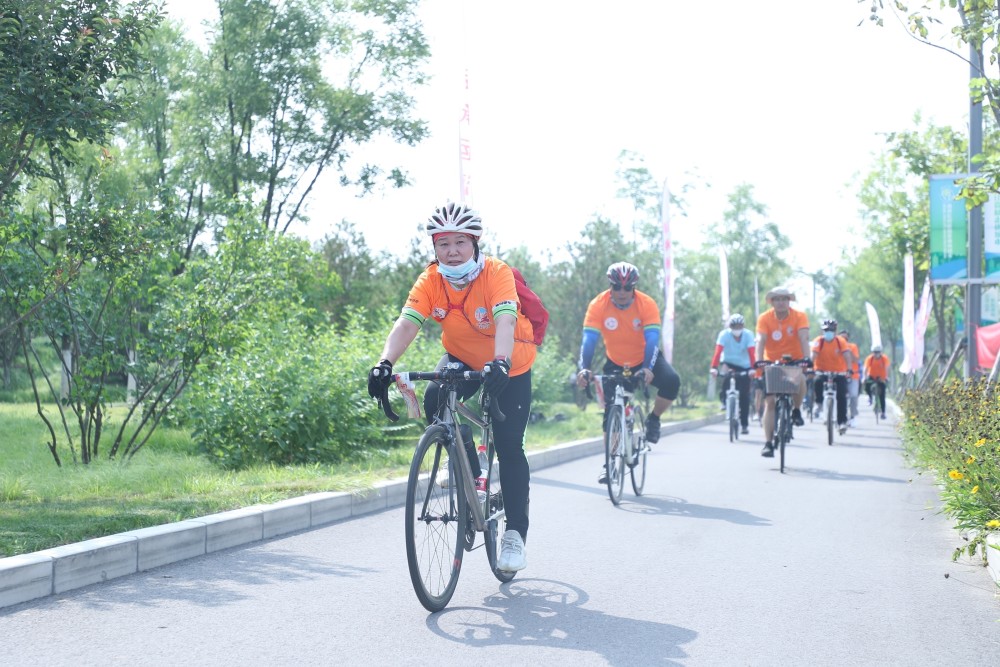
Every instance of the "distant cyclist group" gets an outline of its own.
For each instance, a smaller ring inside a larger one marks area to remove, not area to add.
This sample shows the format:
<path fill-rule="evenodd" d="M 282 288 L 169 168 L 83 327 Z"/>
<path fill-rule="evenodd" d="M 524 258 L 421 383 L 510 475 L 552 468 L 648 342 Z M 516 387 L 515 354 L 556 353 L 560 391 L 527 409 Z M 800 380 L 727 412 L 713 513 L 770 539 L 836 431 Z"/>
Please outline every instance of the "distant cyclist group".
<path fill-rule="evenodd" d="M 418 276 L 384 344 L 379 361 L 368 372 L 368 392 L 374 398 L 386 402 L 388 386 L 399 383 L 401 375 L 392 370 L 428 318 L 440 324 L 444 353 L 435 370 L 468 380 L 429 382 L 421 404 L 430 427 L 446 418 L 451 440 L 443 436 L 441 447 L 464 449 L 470 466 L 449 467 L 442 480 L 470 472 L 475 479 L 487 474 L 477 457 L 471 429 L 453 419 L 454 400 L 467 401 L 483 388 L 503 418 L 483 415 L 484 432 L 495 448 L 502 500 L 483 501 L 486 512 L 477 521 L 501 517 L 504 524 L 494 571 L 511 575 L 526 566 L 530 472 L 523 445 L 532 401 L 532 369 L 537 353 L 532 325 L 522 310 L 513 269 L 498 258 L 484 255 L 479 246 L 484 227 L 480 215 L 464 204 L 448 203 L 434 211 L 424 226 L 432 244 L 433 258 Z M 774 457 L 776 396 L 783 392 L 791 401 L 790 422 L 803 427 L 802 408 L 807 389 L 806 374 L 814 374 L 811 405 L 823 402 L 827 382 L 835 386 L 837 427 L 842 434 L 857 416 L 857 397 L 862 386 L 877 415 L 884 417 L 889 360 L 876 345 L 861 364 L 857 347 L 832 318 L 822 321 L 822 334 L 810 341 L 808 314 L 790 306 L 796 296 L 786 287 L 775 287 L 764 296 L 769 308 L 758 317 L 754 333 L 747 331 L 744 316 L 734 313 L 716 339 L 709 372 L 723 379 L 720 399 L 725 399 L 732 382 L 738 393 L 739 433 L 748 435 L 752 415 L 760 421 L 765 436 L 761 456 Z M 661 352 L 661 315 L 654 299 L 639 289 L 639 269 L 628 261 L 616 261 L 605 270 L 609 287 L 591 299 L 583 319 L 576 380 L 579 389 L 589 389 L 594 382 L 604 403 L 602 423 L 606 444 L 612 440 L 609 430 L 621 429 L 622 392 L 613 385 L 627 379 L 626 396 L 646 387 L 656 390 L 653 402 L 636 432 L 644 447 L 659 442 L 663 414 L 678 397 L 681 378 Z M 765 368 L 776 363 L 805 370 L 788 375 L 781 391 L 772 391 L 765 381 Z M 605 359 L 598 376 L 594 371 L 595 354 L 602 341 Z M 610 445 L 598 482 L 609 484 Z M 444 524 L 472 520 L 446 516 L 433 519 Z M 465 508 L 476 496 L 472 495 L 452 504 Z M 418 519 L 428 525 L 433 520 L 426 511 Z"/>

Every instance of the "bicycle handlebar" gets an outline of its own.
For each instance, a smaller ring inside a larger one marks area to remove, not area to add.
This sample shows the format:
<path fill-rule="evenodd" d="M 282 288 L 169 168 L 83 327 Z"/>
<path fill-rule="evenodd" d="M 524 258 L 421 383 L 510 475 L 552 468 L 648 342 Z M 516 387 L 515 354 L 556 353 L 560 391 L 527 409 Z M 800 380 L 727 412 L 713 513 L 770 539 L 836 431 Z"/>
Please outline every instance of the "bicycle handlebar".
<path fill-rule="evenodd" d="M 450 391 L 454 389 L 454 385 L 463 381 L 476 381 L 481 383 L 485 375 L 480 371 L 474 371 L 466 369 L 447 369 L 428 372 L 410 372 L 405 374 L 411 380 L 440 382 L 446 390 Z M 398 421 L 399 417 L 392 408 L 388 396 L 388 384 L 383 389 L 382 395 L 377 398 L 377 403 L 390 421 L 394 422 Z M 506 417 L 492 396 L 486 394 L 484 387 L 483 401 L 491 417 L 498 421 L 504 421 Z M 396 373 L 391 375 L 394 382 L 404 374 Z"/>

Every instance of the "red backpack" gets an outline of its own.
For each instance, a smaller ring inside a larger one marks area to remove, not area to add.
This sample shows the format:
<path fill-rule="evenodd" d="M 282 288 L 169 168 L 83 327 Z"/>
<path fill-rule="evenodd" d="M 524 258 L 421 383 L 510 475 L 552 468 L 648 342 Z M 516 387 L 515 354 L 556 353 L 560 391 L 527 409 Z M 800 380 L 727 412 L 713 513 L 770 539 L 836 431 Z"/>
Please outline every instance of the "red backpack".
<path fill-rule="evenodd" d="M 549 318 L 549 314 L 538 295 L 529 287 L 518 269 L 511 267 L 515 280 L 515 285 L 521 308 L 521 312 L 526 316 L 533 326 L 533 341 L 536 346 L 540 346 L 543 342 Z"/>

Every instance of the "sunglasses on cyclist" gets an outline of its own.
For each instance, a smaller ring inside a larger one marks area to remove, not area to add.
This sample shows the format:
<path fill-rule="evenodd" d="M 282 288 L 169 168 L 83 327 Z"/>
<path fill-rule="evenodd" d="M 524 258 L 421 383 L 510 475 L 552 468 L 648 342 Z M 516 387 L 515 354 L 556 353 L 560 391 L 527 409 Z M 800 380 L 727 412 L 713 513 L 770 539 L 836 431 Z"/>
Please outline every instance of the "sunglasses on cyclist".
<path fill-rule="evenodd" d="M 619 292 L 621 291 L 630 292 L 634 290 L 634 286 L 618 286 L 612 285 L 611 288 L 614 291 Z"/>

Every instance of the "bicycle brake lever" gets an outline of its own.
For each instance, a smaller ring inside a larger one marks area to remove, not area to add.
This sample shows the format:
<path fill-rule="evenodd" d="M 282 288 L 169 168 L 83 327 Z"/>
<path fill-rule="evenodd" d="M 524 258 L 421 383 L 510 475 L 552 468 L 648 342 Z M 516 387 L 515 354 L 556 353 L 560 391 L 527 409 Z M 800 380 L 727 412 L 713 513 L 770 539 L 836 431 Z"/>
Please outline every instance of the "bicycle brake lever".
<path fill-rule="evenodd" d="M 397 422 L 399 419 L 398 415 L 392 410 L 388 395 L 388 386 L 384 386 L 381 396 L 377 399 L 379 407 L 382 409 L 388 419 L 393 422 Z"/>

